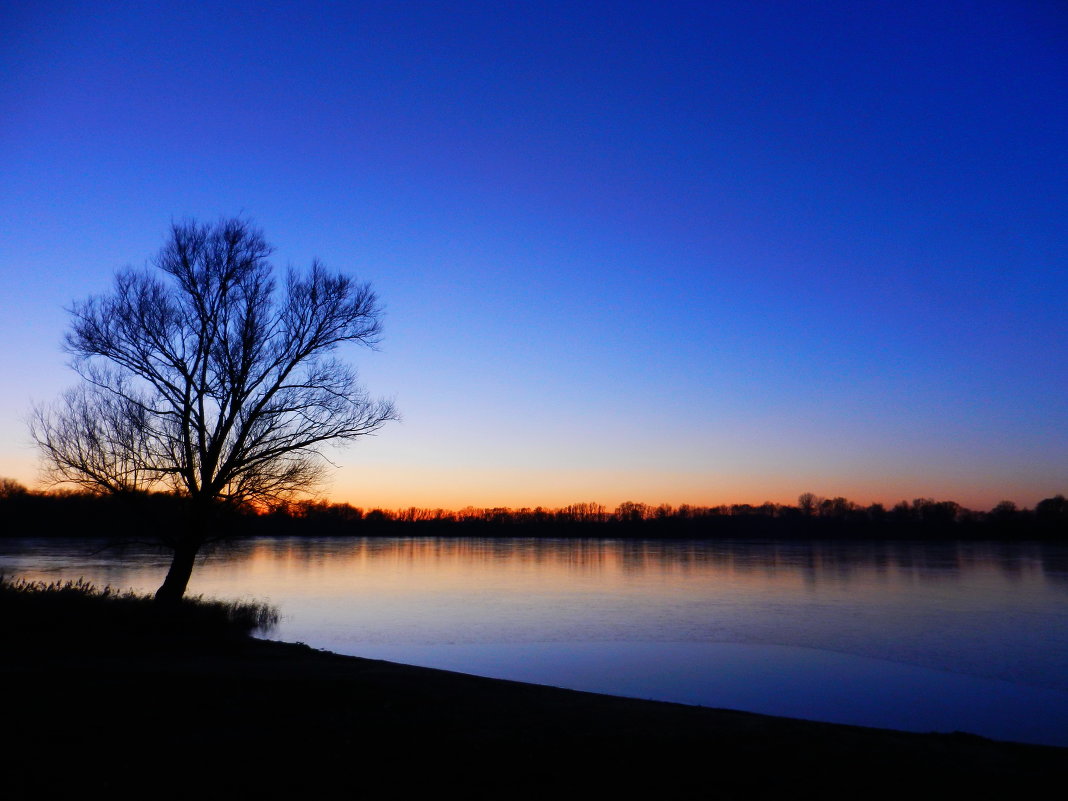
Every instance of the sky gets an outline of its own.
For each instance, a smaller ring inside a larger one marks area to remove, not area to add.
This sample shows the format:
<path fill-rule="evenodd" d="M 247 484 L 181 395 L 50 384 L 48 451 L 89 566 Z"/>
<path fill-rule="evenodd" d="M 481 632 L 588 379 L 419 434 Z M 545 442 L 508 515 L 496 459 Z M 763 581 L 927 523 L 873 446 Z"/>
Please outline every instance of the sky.
<path fill-rule="evenodd" d="M 118 268 L 148 265 L 174 221 L 246 215 L 276 247 L 276 266 L 306 267 L 313 258 L 373 284 L 386 309 L 382 347 L 345 352 L 372 395 L 394 398 L 404 419 L 329 456 L 338 465 L 321 496 L 363 507 L 559 506 L 578 501 L 671 503 L 794 502 L 801 492 L 888 503 L 926 496 L 986 509 L 1004 498 L 1026 506 L 1068 489 L 1068 8 L 1059 2 L 394 3 L 88 3 L 14 0 L 0 11 L 0 474 L 39 486 L 27 415 L 77 380 L 60 346 L 71 302 L 108 290 Z"/>

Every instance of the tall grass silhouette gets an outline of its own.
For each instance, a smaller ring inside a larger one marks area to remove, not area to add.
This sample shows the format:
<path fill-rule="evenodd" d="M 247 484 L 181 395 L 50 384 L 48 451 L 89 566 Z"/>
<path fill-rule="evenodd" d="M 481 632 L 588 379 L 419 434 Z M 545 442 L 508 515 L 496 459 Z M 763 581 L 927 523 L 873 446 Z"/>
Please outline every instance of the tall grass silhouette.
<path fill-rule="evenodd" d="M 249 636 L 254 633 L 269 631 L 279 620 L 278 608 L 259 602 L 206 599 L 202 596 L 188 597 L 169 609 L 155 602 L 152 595 L 117 589 L 108 586 L 100 587 L 84 579 L 48 582 L 0 576 L 0 629 L 5 635 L 38 636 L 43 637 L 61 633 L 65 636 L 92 637 L 163 634 L 212 638 Z"/>

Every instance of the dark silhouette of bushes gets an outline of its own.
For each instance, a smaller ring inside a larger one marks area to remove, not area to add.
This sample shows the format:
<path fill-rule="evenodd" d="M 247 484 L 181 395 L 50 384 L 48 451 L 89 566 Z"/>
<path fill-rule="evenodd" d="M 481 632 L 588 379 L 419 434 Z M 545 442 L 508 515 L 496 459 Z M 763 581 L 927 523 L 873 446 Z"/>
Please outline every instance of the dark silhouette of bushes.
<path fill-rule="evenodd" d="M 267 631 L 278 622 L 278 612 L 274 607 L 256 602 L 205 599 L 201 596 L 185 598 L 179 604 L 165 607 L 155 604 L 151 595 L 137 593 L 131 590 L 119 591 L 109 587 L 99 588 L 86 580 L 47 583 L 0 576 L 0 633 L 6 640 L 47 639 L 61 638 L 65 641 L 103 642 L 165 636 L 215 640 L 248 636 L 257 631 Z"/>

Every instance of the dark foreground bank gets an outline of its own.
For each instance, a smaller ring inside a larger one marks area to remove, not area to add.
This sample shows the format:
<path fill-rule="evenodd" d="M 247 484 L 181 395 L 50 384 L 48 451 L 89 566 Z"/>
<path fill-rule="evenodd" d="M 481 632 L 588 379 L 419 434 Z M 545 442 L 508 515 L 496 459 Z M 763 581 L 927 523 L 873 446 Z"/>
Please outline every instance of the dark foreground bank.
<path fill-rule="evenodd" d="M 338 797 L 432 797 L 454 791 L 465 797 L 571 797 L 650 794 L 660 798 L 975 798 L 1037 797 L 1046 779 L 1062 783 L 1068 772 L 1066 749 L 998 743 L 967 735 L 921 735 L 773 718 L 759 715 L 601 696 L 335 655 L 292 644 L 250 640 L 202 645 L 159 642 L 104 651 L 53 644 L 28 650 L 8 641 L 2 669 L 5 726 L 11 738 L 3 756 L 5 789 L 56 795 L 90 788 L 119 796 L 251 797 L 329 792 Z"/>
<path fill-rule="evenodd" d="M 999 743 L 968 735 L 918 735 L 595 695 L 336 655 L 299 645 L 250 639 L 245 633 L 250 618 L 223 611 L 232 625 L 203 626 L 204 609 L 166 627 L 127 611 L 87 617 L 84 607 L 102 603 L 82 592 L 71 606 L 31 594 L 44 616 L 28 611 L 27 594 L 9 596 L 2 620 L 3 648 L 0 670 L 7 744 L 2 750 L 4 791 L 48 798 L 74 793 L 120 797 L 332 797 L 591 798 L 1032 798 L 1051 780 L 1060 788 L 1068 772 L 1068 749 Z"/>

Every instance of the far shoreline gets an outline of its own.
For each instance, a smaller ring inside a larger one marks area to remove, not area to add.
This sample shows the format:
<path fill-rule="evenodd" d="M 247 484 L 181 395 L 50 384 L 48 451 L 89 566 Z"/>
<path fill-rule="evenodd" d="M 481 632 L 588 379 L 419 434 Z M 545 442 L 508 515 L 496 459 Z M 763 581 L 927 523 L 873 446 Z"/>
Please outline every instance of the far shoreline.
<path fill-rule="evenodd" d="M 842 497 L 824 498 L 804 492 L 796 506 L 768 502 L 758 505 L 741 503 L 712 506 L 624 503 L 612 510 L 598 503 L 574 503 L 566 507 L 429 509 L 367 509 L 324 501 L 294 501 L 266 508 L 219 503 L 210 530 L 202 533 L 202 541 L 238 537 L 392 537 L 679 540 L 759 539 L 861 541 L 913 540 L 944 541 L 1068 542 L 1068 498 L 1061 494 L 1039 501 L 1032 510 L 1004 500 L 989 511 L 972 511 L 955 502 L 920 498 L 888 507 L 878 503 L 860 505 Z M 163 492 L 110 496 L 79 492 L 38 492 L 9 481 L 0 488 L 0 519 L 6 520 L 6 537 L 32 532 L 40 536 L 144 538 L 146 529 L 162 540 L 188 534 L 189 511 L 182 496 Z"/>

